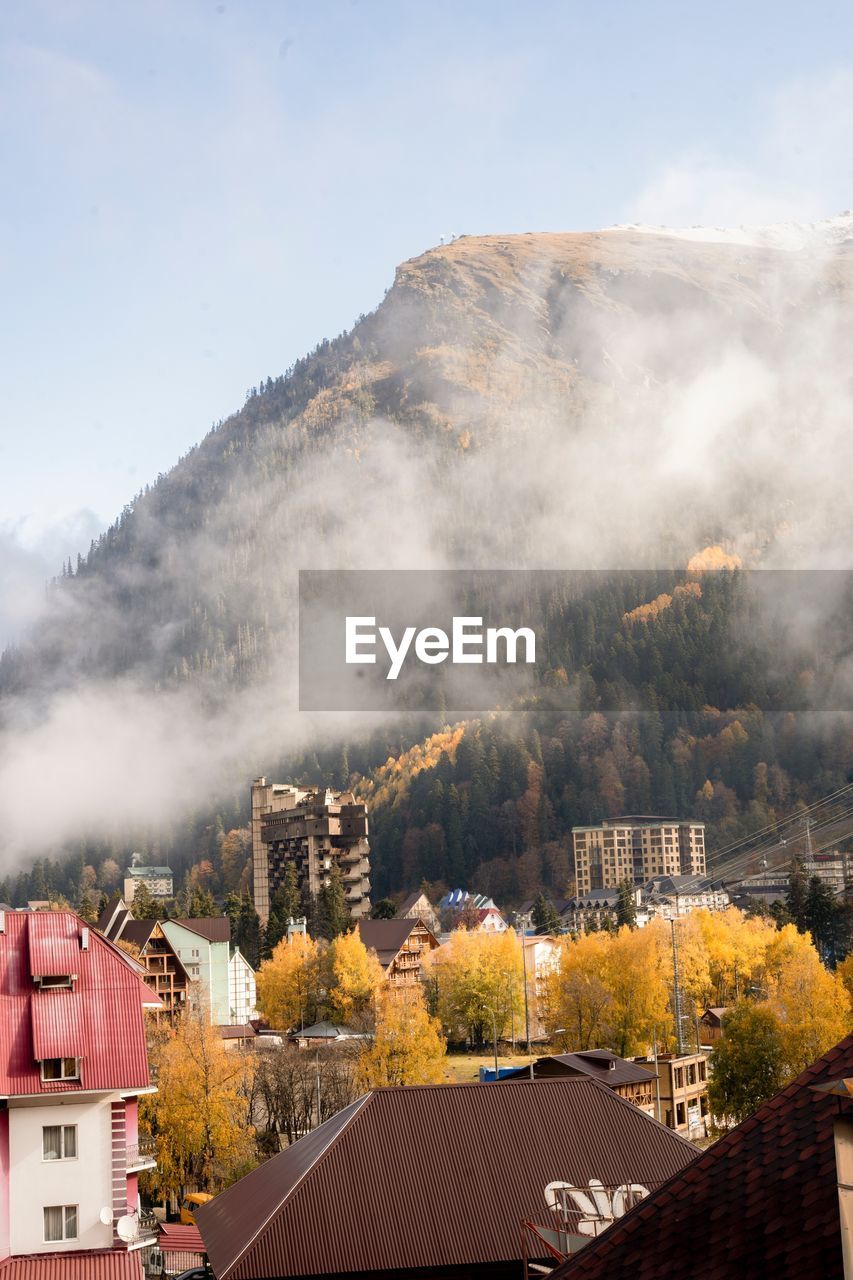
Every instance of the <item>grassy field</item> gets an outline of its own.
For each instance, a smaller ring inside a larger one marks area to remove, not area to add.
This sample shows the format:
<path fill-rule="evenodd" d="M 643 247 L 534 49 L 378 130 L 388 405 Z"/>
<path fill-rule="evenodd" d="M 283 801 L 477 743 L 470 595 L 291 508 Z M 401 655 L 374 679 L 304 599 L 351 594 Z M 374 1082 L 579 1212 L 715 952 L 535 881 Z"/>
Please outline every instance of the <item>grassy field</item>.
<path fill-rule="evenodd" d="M 447 1077 L 450 1082 L 457 1083 L 477 1081 L 479 1068 L 484 1066 L 494 1070 L 494 1055 L 487 1049 L 482 1051 L 472 1052 L 458 1052 L 448 1053 L 445 1062 Z M 498 1055 L 498 1067 L 517 1067 L 526 1066 L 541 1054 L 528 1055 L 524 1054 L 508 1055 Z"/>

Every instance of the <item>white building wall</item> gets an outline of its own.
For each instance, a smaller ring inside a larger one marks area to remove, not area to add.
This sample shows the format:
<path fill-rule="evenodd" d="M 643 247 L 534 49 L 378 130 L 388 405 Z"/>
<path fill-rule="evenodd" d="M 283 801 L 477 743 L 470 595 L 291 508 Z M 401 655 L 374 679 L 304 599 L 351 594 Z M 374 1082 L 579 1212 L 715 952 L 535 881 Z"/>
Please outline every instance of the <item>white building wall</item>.
<path fill-rule="evenodd" d="M 229 964 L 229 999 L 231 1022 L 234 1025 L 244 1024 L 258 1017 L 255 973 L 238 948 L 232 954 Z"/>
<path fill-rule="evenodd" d="M 10 1186 L 11 1254 L 58 1252 L 69 1250 L 111 1248 L 113 1241 L 112 1221 L 106 1225 L 100 1222 L 100 1210 L 112 1204 L 111 1127 L 111 1096 L 81 1102 L 31 1106 L 9 1103 L 10 1150 Z M 44 1206 L 78 1205 L 78 1240 L 49 1243 L 44 1240 Z M 71 1160 L 47 1161 L 43 1160 L 43 1125 L 77 1125 L 77 1157 Z"/>

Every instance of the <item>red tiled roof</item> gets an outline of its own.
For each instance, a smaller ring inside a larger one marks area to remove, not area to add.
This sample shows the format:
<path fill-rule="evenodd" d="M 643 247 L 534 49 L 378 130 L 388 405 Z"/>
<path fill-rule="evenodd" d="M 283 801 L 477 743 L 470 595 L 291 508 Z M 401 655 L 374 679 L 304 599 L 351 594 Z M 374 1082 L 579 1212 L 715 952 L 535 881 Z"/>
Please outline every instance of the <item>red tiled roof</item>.
<path fill-rule="evenodd" d="M 694 1161 L 694 1148 L 592 1078 L 580 1076 L 550 1081 L 386 1088 L 368 1094 L 195 1211 L 217 1280 L 234 1280 L 385 1273 L 421 1269 L 424 1274 L 458 1267 L 460 1277 L 474 1268 L 521 1266 L 521 1220 L 559 1223 L 546 1205 L 545 1188 L 558 1179 L 586 1189 L 595 1177 L 608 1188 L 634 1182 L 654 1187 Z"/>
<path fill-rule="evenodd" d="M 626 1275 L 633 1280 L 734 1280 L 772 1276 L 774 1280 L 840 1280 L 843 1275 L 833 1124 L 839 1114 L 852 1114 L 850 1104 L 812 1090 L 813 1085 L 853 1075 L 853 1036 L 849 1036 L 745 1121 L 701 1154 L 699 1158 L 552 1274 L 552 1280 L 613 1280 Z"/>
<path fill-rule="evenodd" d="M 130 1253 L 124 1250 L 101 1250 L 22 1256 L 0 1261 L 0 1280 L 143 1280 L 142 1267 L 138 1252 Z"/>
<path fill-rule="evenodd" d="M 155 999 L 122 954 L 90 928 L 87 950 L 81 950 L 82 930 L 88 927 L 73 912 L 43 913 L 7 912 L 0 938 L 0 1097 L 101 1089 L 107 1090 L 145 1088 L 149 1083 L 142 1005 Z M 73 991 L 39 988 L 31 974 L 30 944 L 35 939 L 37 949 L 50 950 L 52 937 L 60 940 L 59 951 L 75 946 L 73 971 L 78 974 Z M 37 1051 L 63 1048 L 50 1056 L 78 1056 L 82 1059 L 80 1082 L 41 1081 Z M 73 1041 L 77 1053 L 63 1047 L 66 1036 Z"/>

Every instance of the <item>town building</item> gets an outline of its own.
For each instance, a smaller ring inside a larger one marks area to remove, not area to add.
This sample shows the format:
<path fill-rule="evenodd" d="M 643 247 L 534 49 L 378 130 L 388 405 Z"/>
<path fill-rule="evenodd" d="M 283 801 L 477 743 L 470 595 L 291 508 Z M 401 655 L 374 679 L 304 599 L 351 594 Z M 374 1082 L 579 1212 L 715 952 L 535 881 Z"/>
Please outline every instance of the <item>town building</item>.
<path fill-rule="evenodd" d="M 258 1033 L 253 1023 L 230 1024 L 219 1028 L 219 1034 L 224 1044 L 227 1049 L 252 1047 L 258 1038 Z"/>
<path fill-rule="evenodd" d="M 439 946 L 438 939 L 420 919 L 399 919 L 362 919 L 357 922 L 357 928 L 362 942 L 367 949 L 375 953 L 391 987 L 406 987 L 420 984 L 423 961 L 428 954 Z"/>
<path fill-rule="evenodd" d="M 665 1125 L 688 1137 L 706 1136 L 709 1122 L 708 1079 L 708 1057 L 703 1051 L 686 1054 L 661 1053 L 654 1058 L 636 1058 L 635 1062 L 656 1073 L 659 1079 L 658 1092 L 660 1107 L 658 1118 Z"/>
<path fill-rule="evenodd" d="M 143 883 L 153 898 L 161 900 L 170 900 L 173 896 L 173 872 L 168 866 L 151 866 L 133 865 L 125 871 L 123 898 L 127 904 L 132 905 L 137 887 Z"/>
<path fill-rule="evenodd" d="M 122 898 L 117 896 L 104 908 L 97 927 L 110 941 L 128 943 L 137 949 L 146 972 L 146 980 L 161 999 L 164 1013 L 172 1018 L 186 1008 L 205 1011 L 214 1025 L 228 1025 L 231 1021 L 230 923 L 227 917 L 203 917 L 175 920 L 136 920 Z"/>
<path fill-rule="evenodd" d="M 656 1073 L 639 1064 L 620 1057 L 608 1050 L 596 1049 L 540 1057 L 528 1067 L 523 1067 L 510 1074 L 504 1073 L 503 1080 L 531 1077 L 535 1079 L 552 1079 L 579 1076 L 588 1076 L 595 1079 L 648 1115 L 656 1118 Z"/>
<path fill-rule="evenodd" d="M 644 887 L 642 898 L 645 910 L 650 918 L 676 919 L 690 914 L 693 910 L 702 909 L 713 911 L 725 910 L 731 903 L 730 895 L 723 886 L 702 876 L 686 875 L 667 875 L 652 878 Z"/>
<path fill-rule="evenodd" d="M 619 922 L 619 889 L 593 889 L 586 893 L 561 902 L 558 911 L 563 931 L 578 933 L 601 929 L 615 928 Z M 636 927 L 643 927 L 648 923 L 649 915 L 642 889 L 634 889 L 632 897 Z"/>
<path fill-rule="evenodd" d="M 191 980 L 188 973 L 163 930 L 161 922 L 154 920 L 136 921 L 121 896 L 116 895 L 104 909 L 97 923 L 98 931 L 115 944 L 119 941 L 133 948 L 144 971 L 144 980 L 161 1002 L 156 1011 L 157 1020 L 165 1019 L 171 1022 L 187 1008 L 187 996 Z"/>
<path fill-rule="evenodd" d="M 359 1041 L 368 1038 L 366 1034 L 350 1027 L 325 1021 L 321 1021 L 291 1033 L 287 1036 L 289 1043 L 300 1049 L 316 1049 L 340 1044 L 346 1041 L 354 1040 Z"/>
<path fill-rule="evenodd" d="M 83 1277 L 104 1280 L 142 1280 L 138 1251 L 156 1240 L 156 1224 L 140 1203 L 137 1173 L 155 1165 L 152 1145 L 138 1130 L 138 1097 L 155 1090 L 149 1078 L 143 1011 L 160 1003 L 143 980 L 142 968 L 71 912 L 0 912 L 0 1100 L 0 1260 L 0 1277 L 44 1276 L 46 1280 Z"/>
<path fill-rule="evenodd" d="M 853 1074 L 853 1036 L 848 1036 L 743 1122 L 699 1154 L 693 1163 L 594 1241 L 577 1258 L 570 1258 L 551 1274 L 551 1280 L 720 1280 L 772 1277 L 778 1280 L 849 1280 L 851 1158 L 853 1154 L 853 1103 L 848 1086 Z"/>
<path fill-rule="evenodd" d="M 699 1019 L 702 1040 L 703 1044 L 711 1045 L 722 1039 L 724 1034 L 723 1025 L 724 1016 L 728 1011 L 728 1007 L 707 1007 Z"/>
<path fill-rule="evenodd" d="M 370 875 L 367 807 L 349 792 L 339 792 L 326 788 L 305 789 L 285 784 L 268 784 L 263 776 L 253 782 L 251 790 L 251 814 L 254 904 L 263 924 L 268 920 L 271 899 L 283 880 L 285 869 L 289 864 L 295 867 L 300 891 L 314 899 L 328 879 L 332 866 L 339 869 L 343 880 L 348 908 L 354 918 L 368 916 L 370 909 Z"/>
<path fill-rule="evenodd" d="M 636 815 L 629 815 L 605 820 L 597 825 L 574 827 L 572 832 L 578 897 L 594 889 L 615 888 L 627 880 L 640 887 L 656 876 L 706 875 L 704 823 L 683 819 Z"/>
<path fill-rule="evenodd" d="M 229 963 L 229 1020 L 232 1025 L 244 1024 L 258 1019 L 256 977 L 254 970 L 238 947 L 233 950 Z"/>
<path fill-rule="evenodd" d="M 548 978 L 560 969 L 560 945 L 556 938 L 547 935 L 529 936 L 522 935 L 524 980 L 526 984 L 526 1022 L 524 1038 L 527 1043 L 545 1038 L 548 1029 L 545 1022 L 546 999 Z"/>
<path fill-rule="evenodd" d="M 419 891 L 409 895 L 401 905 L 397 912 L 397 918 L 420 919 L 436 936 L 440 930 L 440 923 L 435 909 L 424 892 Z"/>
<path fill-rule="evenodd" d="M 201 1207 L 195 1216 L 217 1280 L 249 1280 L 258 1277 L 369 1277 L 380 1280 L 409 1276 L 441 1280 L 519 1280 L 524 1260 L 540 1265 L 551 1257 L 551 1239 L 580 1250 L 635 1202 L 692 1164 L 697 1154 L 691 1145 L 587 1075 L 571 1078 L 492 1084 L 390 1087 L 369 1092 Z"/>
<path fill-rule="evenodd" d="M 230 920 L 225 916 L 162 921 L 162 929 L 192 980 L 188 993 L 188 1007 L 204 1012 L 214 1026 L 228 1025 L 231 1021 L 230 996 Z"/>

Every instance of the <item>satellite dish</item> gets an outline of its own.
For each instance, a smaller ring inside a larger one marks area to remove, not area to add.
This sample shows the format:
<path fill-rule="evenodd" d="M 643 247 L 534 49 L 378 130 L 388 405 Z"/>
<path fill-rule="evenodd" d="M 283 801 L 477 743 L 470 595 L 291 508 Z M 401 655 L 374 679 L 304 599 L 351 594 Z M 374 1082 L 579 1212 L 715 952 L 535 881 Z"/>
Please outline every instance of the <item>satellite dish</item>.
<path fill-rule="evenodd" d="M 112 1209 L 108 1206 L 104 1206 L 100 1211 L 99 1217 L 100 1221 L 103 1225 L 111 1225 L 113 1218 Z"/>
<path fill-rule="evenodd" d="M 121 1240 L 126 1243 L 131 1243 L 138 1237 L 138 1224 L 135 1214 L 129 1214 L 121 1217 L 117 1220 L 115 1228 L 116 1233 Z"/>

